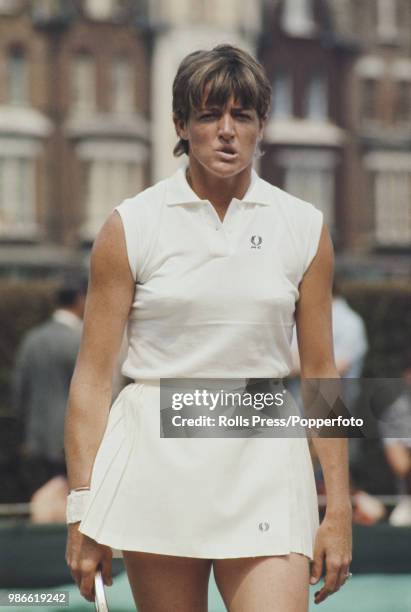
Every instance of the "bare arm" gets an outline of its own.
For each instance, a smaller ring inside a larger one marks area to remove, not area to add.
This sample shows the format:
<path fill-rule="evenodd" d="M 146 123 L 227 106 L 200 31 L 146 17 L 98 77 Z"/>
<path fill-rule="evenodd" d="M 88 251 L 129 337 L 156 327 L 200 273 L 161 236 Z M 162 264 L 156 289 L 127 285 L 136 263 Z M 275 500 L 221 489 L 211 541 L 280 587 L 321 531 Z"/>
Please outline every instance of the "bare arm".
<path fill-rule="evenodd" d="M 65 426 L 65 448 L 69 485 L 70 489 L 89 485 L 95 457 L 106 427 L 111 400 L 113 369 L 134 295 L 135 285 L 129 266 L 122 223 L 118 213 L 114 212 L 105 223 L 96 240 L 91 254 L 90 279 L 86 303 L 82 341 L 70 387 Z M 111 549 L 96 542 L 78 531 L 79 523 L 69 524 L 66 560 L 83 596 L 90 601 L 94 600 L 93 584 L 96 568 L 101 563 L 105 584 L 111 584 Z"/>
<path fill-rule="evenodd" d="M 315 602 L 319 603 L 343 584 L 343 576 L 347 573 L 351 555 L 351 506 L 349 492 L 348 443 L 346 438 L 322 438 L 314 437 L 313 443 L 323 471 L 327 497 L 327 505 L 326 516 L 320 528 L 320 538 L 317 537 L 314 565 L 312 572 L 312 583 L 317 582 L 321 574 L 323 557 L 326 557 L 327 571 L 326 583 Z M 300 296 L 296 312 L 296 320 L 302 379 L 334 379 L 339 377 L 333 354 L 331 311 L 332 296 L 331 291 L 333 272 L 333 248 L 327 229 L 323 227 L 317 254 L 306 272 L 300 285 Z"/>
<path fill-rule="evenodd" d="M 331 310 L 332 300 L 331 291 L 333 272 L 333 251 L 331 241 L 327 229 L 323 227 L 317 254 L 305 275 L 300 285 L 300 298 L 297 305 L 296 320 L 302 379 L 339 379 L 339 374 L 334 360 L 333 349 Z M 343 438 L 313 438 L 314 447 L 322 466 L 327 494 L 327 513 L 343 511 L 349 503 L 348 450 L 347 440 Z"/>
<path fill-rule="evenodd" d="M 114 366 L 133 298 L 135 286 L 128 263 L 124 234 L 121 219 L 116 211 L 109 218 L 98 235 L 92 250 L 89 287 L 87 297 L 82 340 L 70 388 L 65 429 L 65 447 L 69 484 L 70 488 L 89 485 L 92 466 L 106 426 L 111 398 L 111 384 Z"/>

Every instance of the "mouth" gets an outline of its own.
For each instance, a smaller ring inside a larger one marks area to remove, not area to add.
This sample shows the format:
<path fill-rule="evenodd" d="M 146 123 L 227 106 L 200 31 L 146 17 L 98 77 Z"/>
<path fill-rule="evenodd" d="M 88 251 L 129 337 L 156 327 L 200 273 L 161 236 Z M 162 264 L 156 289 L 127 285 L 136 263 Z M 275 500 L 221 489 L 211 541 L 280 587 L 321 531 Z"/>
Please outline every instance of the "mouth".
<path fill-rule="evenodd" d="M 232 160 L 238 157 L 238 154 L 234 148 L 228 145 L 227 145 L 216 150 L 216 153 L 222 158 L 226 160 Z"/>

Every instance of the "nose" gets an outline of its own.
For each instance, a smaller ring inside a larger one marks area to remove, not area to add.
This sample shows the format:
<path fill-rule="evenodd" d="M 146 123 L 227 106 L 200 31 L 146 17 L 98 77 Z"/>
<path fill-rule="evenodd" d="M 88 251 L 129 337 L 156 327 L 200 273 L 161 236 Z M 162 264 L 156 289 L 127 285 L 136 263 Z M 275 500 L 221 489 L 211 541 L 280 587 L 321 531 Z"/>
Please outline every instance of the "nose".
<path fill-rule="evenodd" d="M 222 114 L 220 119 L 218 128 L 219 130 L 219 134 L 222 138 L 227 139 L 231 139 L 234 135 L 234 122 L 232 116 L 228 111 Z"/>

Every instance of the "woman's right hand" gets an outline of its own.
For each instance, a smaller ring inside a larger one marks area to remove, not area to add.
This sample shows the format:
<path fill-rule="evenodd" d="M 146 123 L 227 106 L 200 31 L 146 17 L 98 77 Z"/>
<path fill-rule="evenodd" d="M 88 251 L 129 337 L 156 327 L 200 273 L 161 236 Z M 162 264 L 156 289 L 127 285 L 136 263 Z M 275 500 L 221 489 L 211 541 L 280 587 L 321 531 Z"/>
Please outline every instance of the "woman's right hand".
<path fill-rule="evenodd" d="M 68 525 L 68 534 L 66 550 L 66 562 L 69 567 L 74 580 L 78 586 L 81 594 L 87 601 L 94 602 L 95 597 L 94 586 L 94 580 L 97 569 L 100 565 L 104 584 L 108 586 L 112 584 L 111 568 L 112 564 L 112 551 L 110 547 L 98 543 L 94 540 L 83 534 L 78 530 L 80 523 L 79 522 Z"/>

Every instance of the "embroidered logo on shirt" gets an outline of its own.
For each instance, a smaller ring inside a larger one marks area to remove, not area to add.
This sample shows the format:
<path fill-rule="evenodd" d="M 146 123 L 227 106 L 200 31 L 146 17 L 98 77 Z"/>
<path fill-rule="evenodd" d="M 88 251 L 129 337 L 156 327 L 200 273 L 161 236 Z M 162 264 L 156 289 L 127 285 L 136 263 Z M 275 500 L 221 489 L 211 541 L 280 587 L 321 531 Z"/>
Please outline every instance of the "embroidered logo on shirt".
<path fill-rule="evenodd" d="M 251 248 L 260 249 L 261 247 L 262 241 L 262 237 L 258 235 L 252 235 L 250 239 L 251 244 Z"/>
<path fill-rule="evenodd" d="M 267 522 L 260 522 L 258 526 L 260 531 L 265 532 L 269 530 L 270 526 L 271 525 Z"/>

